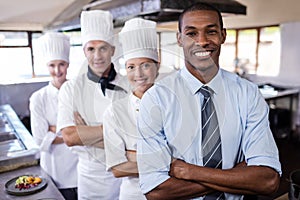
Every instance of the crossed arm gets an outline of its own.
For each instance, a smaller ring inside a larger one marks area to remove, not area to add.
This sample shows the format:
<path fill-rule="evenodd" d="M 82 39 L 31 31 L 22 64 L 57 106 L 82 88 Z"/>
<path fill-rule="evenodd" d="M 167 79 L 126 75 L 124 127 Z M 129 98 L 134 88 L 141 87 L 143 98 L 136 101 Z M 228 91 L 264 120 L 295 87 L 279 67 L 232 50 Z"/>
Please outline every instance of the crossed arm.
<path fill-rule="evenodd" d="M 74 121 L 76 125 L 77 126 L 71 126 L 61 129 L 62 133 L 64 142 L 69 146 L 74 146 L 78 145 L 82 146 L 84 145 L 89 146 L 93 146 L 101 148 L 104 148 L 103 135 L 103 127 L 102 125 L 96 126 L 88 126 L 84 120 L 78 112 L 74 112 Z"/>
<path fill-rule="evenodd" d="M 126 151 L 126 156 L 128 161 L 120 164 L 113 167 L 112 166 L 112 171 L 115 177 L 119 178 L 122 177 L 129 177 L 127 176 L 134 177 L 138 177 L 139 174 L 138 171 L 137 163 L 136 158 L 136 151 L 128 150 L 130 151 Z"/>
<path fill-rule="evenodd" d="M 60 144 L 64 143 L 64 141 L 62 137 L 56 136 L 52 143 L 53 144 Z M 56 134 L 56 126 L 49 126 L 48 131 L 53 132 L 51 133 Z"/>
<path fill-rule="evenodd" d="M 147 199 L 183 199 L 202 196 L 214 190 L 222 191 L 227 193 L 242 194 L 259 194 L 268 195 L 274 193 L 278 188 L 280 179 L 279 178 L 279 174 L 274 170 L 268 167 L 262 166 L 247 166 L 245 162 L 239 164 L 233 168 L 225 170 L 209 168 L 186 163 L 180 160 L 176 160 L 172 162 L 169 174 L 171 178 L 161 184 L 151 191 L 146 194 Z"/>

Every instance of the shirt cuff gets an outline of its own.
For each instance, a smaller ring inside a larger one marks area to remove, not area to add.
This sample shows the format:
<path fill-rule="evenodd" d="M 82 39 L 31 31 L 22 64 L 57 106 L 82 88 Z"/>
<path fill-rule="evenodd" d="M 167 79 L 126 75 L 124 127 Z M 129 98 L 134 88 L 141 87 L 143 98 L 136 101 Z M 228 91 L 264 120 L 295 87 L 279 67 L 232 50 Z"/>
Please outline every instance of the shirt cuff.
<path fill-rule="evenodd" d="M 40 145 L 40 151 L 42 151 L 49 152 L 50 150 L 51 145 L 54 140 L 55 140 L 56 136 L 56 134 L 52 132 L 49 131 L 49 133 L 48 131 L 42 142 Z"/>
<path fill-rule="evenodd" d="M 255 158 L 254 158 L 247 160 L 247 165 L 250 166 L 267 166 L 271 168 L 272 168 L 278 172 L 281 177 L 282 174 L 281 165 L 279 161 L 271 157 L 262 157 L 258 158 L 259 157 Z"/>
<path fill-rule="evenodd" d="M 156 173 L 140 174 L 140 186 L 143 193 L 144 194 L 148 193 L 149 192 L 164 182 L 170 178 L 170 176 L 164 173 L 161 173 L 160 172 Z"/>

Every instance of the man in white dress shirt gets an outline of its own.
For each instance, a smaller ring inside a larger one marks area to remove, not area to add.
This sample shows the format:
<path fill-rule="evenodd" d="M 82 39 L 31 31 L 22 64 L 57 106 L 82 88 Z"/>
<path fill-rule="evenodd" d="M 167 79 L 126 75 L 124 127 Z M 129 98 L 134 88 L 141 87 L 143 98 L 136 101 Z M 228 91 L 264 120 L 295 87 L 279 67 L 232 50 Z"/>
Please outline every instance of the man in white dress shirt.
<path fill-rule="evenodd" d="M 226 30 L 223 26 L 221 13 L 215 8 L 208 4 L 202 3 L 197 3 L 183 11 L 179 18 L 177 38 L 179 46 L 183 48 L 185 65 L 182 69 L 158 82 L 145 93 L 141 101 L 138 119 L 138 129 L 142 139 L 137 141 L 137 159 L 140 177 L 141 189 L 148 199 L 190 199 L 194 198 L 201 199 L 224 199 L 237 200 L 244 199 L 244 195 L 269 195 L 275 192 L 279 185 L 281 172 L 278 150 L 269 126 L 268 115 L 268 107 L 257 86 L 233 73 L 223 70 L 219 65 L 219 57 L 222 45 L 226 38 Z M 214 161 L 215 165 L 206 165 L 207 161 Z M 208 112 L 211 118 L 204 118 Z M 205 132 L 211 137 L 203 137 Z M 206 113 L 201 111 L 207 111 L 206 107 L 211 109 Z M 206 155 L 210 155 L 209 159 L 205 159 Z M 212 154 L 206 153 L 209 149 Z M 209 131 L 204 130 L 209 126 Z M 212 102 L 214 106 L 208 106 Z"/>
<path fill-rule="evenodd" d="M 80 75 L 76 78 L 65 83 L 61 89 L 59 96 L 58 129 L 62 131 L 63 137 L 65 142 L 68 146 L 72 146 L 79 156 L 78 171 L 78 195 L 80 200 L 85 199 L 90 200 L 99 199 L 103 200 L 108 199 L 118 199 L 120 181 L 113 176 L 111 172 L 106 172 L 105 161 L 105 154 L 103 142 L 102 124 L 103 120 L 103 113 L 113 98 L 120 97 L 127 93 L 121 83 L 122 78 L 117 74 L 111 61 L 111 58 L 114 54 L 115 48 L 113 45 L 113 30 L 112 15 L 107 11 L 95 10 L 93 11 L 83 11 L 81 15 L 81 29 L 83 50 L 88 62 L 88 69 L 86 73 Z"/>

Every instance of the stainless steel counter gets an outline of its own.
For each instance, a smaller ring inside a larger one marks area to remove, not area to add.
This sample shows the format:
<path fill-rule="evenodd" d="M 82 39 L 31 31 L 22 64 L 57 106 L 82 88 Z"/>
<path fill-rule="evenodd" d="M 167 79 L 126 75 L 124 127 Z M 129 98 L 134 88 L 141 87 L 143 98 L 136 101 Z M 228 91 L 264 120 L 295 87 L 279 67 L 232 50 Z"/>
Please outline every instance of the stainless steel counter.
<path fill-rule="evenodd" d="M 39 149 L 34 140 L 32 136 L 20 120 L 10 105 L 6 104 L 0 106 L 0 172 L 7 171 L 26 166 L 34 165 L 38 163 L 39 155 Z"/>
<path fill-rule="evenodd" d="M 38 166 L 29 166 L 31 167 L 27 167 L 7 172 L 1 173 L 0 174 L 0 199 L 3 200 L 19 200 L 17 199 L 28 200 L 48 199 L 55 200 L 64 200 L 64 198 L 51 180 L 49 176 Z M 11 195 L 6 192 L 5 185 L 6 182 L 14 178 L 22 175 L 26 175 L 27 174 L 38 175 L 43 177 L 47 179 L 47 186 L 42 190 L 36 193 L 27 195 L 25 196 L 19 196 Z"/>
<path fill-rule="evenodd" d="M 55 200 L 65 200 L 61 194 L 54 184 L 49 176 L 42 170 L 38 164 L 39 154 L 39 149 L 29 131 L 27 130 L 14 111 L 11 106 L 6 104 L 0 106 L 0 189 L 0 199 L 7 200 L 19 199 L 26 200 L 50 199 Z M 7 193 L 5 187 L 6 182 L 16 177 L 22 176 L 23 175 L 36 175 L 41 176 L 47 180 L 47 186 L 42 190 L 36 193 L 22 196 L 18 196 L 12 195 Z"/>

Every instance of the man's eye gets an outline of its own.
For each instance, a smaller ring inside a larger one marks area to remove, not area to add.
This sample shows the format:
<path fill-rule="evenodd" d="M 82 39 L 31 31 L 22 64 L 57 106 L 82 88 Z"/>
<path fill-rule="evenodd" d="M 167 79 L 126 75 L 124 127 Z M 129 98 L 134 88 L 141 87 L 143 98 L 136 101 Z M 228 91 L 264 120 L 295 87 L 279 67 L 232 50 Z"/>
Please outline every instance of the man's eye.
<path fill-rule="evenodd" d="M 93 51 L 95 49 L 93 48 L 87 48 L 88 51 Z"/>
<path fill-rule="evenodd" d="M 196 35 L 198 33 L 194 32 L 187 32 L 186 35 L 192 37 Z"/>
<path fill-rule="evenodd" d="M 106 52 L 108 49 L 108 47 L 101 47 L 100 50 L 102 52 Z"/>
<path fill-rule="evenodd" d="M 149 63 L 144 63 L 140 66 L 143 68 L 147 68 L 151 67 L 151 64 Z"/>
<path fill-rule="evenodd" d="M 209 29 L 208 34 L 212 35 L 217 33 L 217 31 L 215 30 L 210 30 Z"/>
<path fill-rule="evenodd" d="M 62 67 L 66 66 L 66 63 L 59 63 L 59 66 Z"/>

